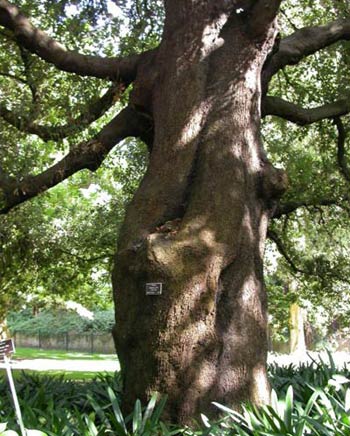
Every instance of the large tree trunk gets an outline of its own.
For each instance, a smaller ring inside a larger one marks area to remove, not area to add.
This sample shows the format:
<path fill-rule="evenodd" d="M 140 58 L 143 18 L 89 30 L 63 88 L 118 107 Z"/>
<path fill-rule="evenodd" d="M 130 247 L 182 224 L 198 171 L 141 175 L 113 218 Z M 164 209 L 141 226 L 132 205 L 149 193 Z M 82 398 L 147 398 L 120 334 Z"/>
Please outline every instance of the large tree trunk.
<path fill-rule="evenodd" d="M 155 58 L 142 68 L 142 76 L 136 84 L 133 97 L 135 104 L 150 111 L 154 120 L 154 139 L 148 170 L 128 210 L 120 237 L 114 275 L 116 314 L 115 340 L 124 376 L 125 404 L 129 409 L 137 397 L 143 399 L 155 391 L 168 395 L 168 416 L 178 422 L 185 422 L 202 412 L 212 414 L 214 400 L 237 408 L 242 400 L 251 400 L 257 403 L 269 401 L 269 387 L 266 374 L 267 337 L 266 330 L 266 297 L 263 281 L 263 253 L 269 210 L 275 197 L 283 191 L 285 183 L 283 175 L 268 163 L 260 140 L 260 75 L 265 58 L 272 45 L 275 31 L 273 23 L 264 35 L 254 36 L 248 33 L 240 13 L 224 13 L 213 6 L 213 2 L 201 2 L 201 7 L 192 6 L 190 1 L 169 1 L 162 44 Z M 145 288 L 147 282 L 163 283 L 163 294 L 158 296 L 146 295 Z"/>

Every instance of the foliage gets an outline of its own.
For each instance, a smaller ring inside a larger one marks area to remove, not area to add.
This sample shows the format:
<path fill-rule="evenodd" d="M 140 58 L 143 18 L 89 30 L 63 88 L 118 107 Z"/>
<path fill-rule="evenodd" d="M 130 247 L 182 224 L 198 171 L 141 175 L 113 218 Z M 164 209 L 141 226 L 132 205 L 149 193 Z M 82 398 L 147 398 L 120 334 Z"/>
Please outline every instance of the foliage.
<path fill-rule="evenodd" d="M 349 388 L 345 392 L 345 399 L 339 402 L 336 397 L 324 391 L 314 389 L 312 394 L 306 404 L 304 405 L 294 401 L 293 391 L 293 387 L 289 386 L 288 390 L 284 398 L 279 399 L 275 391 L 272 391 L 272 398 L 271 405 L 258 408 L 257 406 L 249 405 L 243 407 L 243 413 L 239 413 L 219 404 L 215 404 L 225 413 L 225 417 L 218 423 L 213 426 L 205 419 L 211 435 L 232 435 L 234 434 L 242 436 L 249 435 L 264 435 L 268 436 L 279 435 L 301 436 L 312 435 L 347 435 L 350 429 L 350 421 L 348 416 L 350 393 Z"/>
<path fill-rule="evenodd" d="M 243 411 L 240 413 L 220 404 L 215 404 L 224 415 L 218 422 L 212 423 L 203 415 L 203 421 L 206 428 L 202 434 L 215 436 L 234 435 L 244 436 L 261 435 L 269 436 L 280 435 L 300 436 L 313 435 L 325 436 L 336 435 L 348 435 L 350 430 L 349 412 L 350 408 L 350 374 L 348 368 L 337 369 L 331 355 L 329 353 L 329 364 L 322 360 L 298 367 L 291 365 L 287 367 L 279 367 L 274 365 L 270 367 L 270 376 L 273 387 L 271 405 L 260 407 L 249 404 L 243 406 Z"/>
<path fill-rule="evenodd" d="M 163 411 L 166 399 L 162 399 L 157 405 L 157 395 L 153 396 L 143 411 L 140 401 L 136 401 L 134 412 L 124 419 L 119 404 L 120 380 L 118 375 L 112 376 L 100 375 L 93 381 L 82 383 L 73 383 L 66 380 L 62 377 L 55 377 L 32 375 L 23 375 L 23 379 L 16 379 L 16 384 L 24 421 L 26 426 L 35 426 L 45 431 L 51 436 L 72 436 L 85 434 L 90 436 L 112 433 L 119 436 L 150 436 L 161 432 L 169 436 L 173 434 L 164 423 L 160 423 L 160 417 Z M 8 394 L 0 398 L 0 421 L 7 421 L 12 428 L 16 427 L 7 387 L 3 380 L 1 389 Z"/>
<path fill-rule="evenodd" d="M 0 423 L 0 436 L 18 436 L 18 434 L 12 430 L 6 430 L 7 426 L 7 423 Z"/>
<path fill-rule="evenodd" d="M 47 335 L 68 333 L 73 331 L 77 333 L 94 332 L 98 333 L 111 332 L 113 326 L 115 321 L 113 310 L 97 311 L 92 314 L 92 318 L 88 318 L 72 311 L 62 310 L 44 310 L 34 316 L 31 311 L 27 310 L 16 313 L 11 313 L 8 318 L 9 329 L 12 333 L 21 332 L 28 334 L 38 334 Z"/>
<path fill-rule="evenodd" d="M 125 206 L 143 174 L 146 163 L 145 146 L 134 140 L 127 140 L 124 146 L 111 152 L 100 170 L 93 174 L 85 171 L 75 175 L 68 181 L 0 219 L 0 318 L 4 318 L 8 310 L 18 310 L 29 302 L 40 307 L 47 307 L 60 301 L 70 299 L 90 308 L 110 306 L 112 301 L 110 278 L 111 266 L 119 227 L 123 217 Z M 50 127 L 72 126 L 68 138 L 59 137 L 45 141 L 34 135 L 26 136 L 0 117 L 0 154 L 1 170 L 14 177 L 39 172 L 59 159 L 80 140 L 93 133 L 102 125 L 109 121 L 122 106 L 123 100 L 92 124 L 72 121 L 88 112 L 88 104 L 99 99 L 108 86 L 105 82 L 90 78 L 85 78 L 60 72 L 50 66 L 46 68 L 41 60 L 20 47 L 9 35 L 2 35 L 0 43 L 0 93 L 3 102 L 13 102 L 9 108 L 22 119 L 22 128 L 31 122 Z M 69 46 L 84 53 L 97 52 L 102 55 L 112 56 L 133 51 L 133 42 L 142 40 L 149 48 L 148 36 L 136 28 L 136 16 L 122 16 L 119 9 L 111 9 L 111 2 L 81 1 L 23 1 L 16 2 L 32 19 Z M 135 38 L 129 33 L 124 39 L 119 37 L 121 28 L 127 25 L 135 26 Z"/>
<path fill-rule="evenodd" d="M 275 436 L 279 435 L 302 436 L 344 436 L 349 434 L 350 428 L 349 412 L 350 408 L 350 372 L 346 367 L 338 369 L 329 353 L 329 362 L 321 360 L 299 366 L 289 366 L 279 367 L 272 364 L 269 369 L 270 379 L 274 388 L 271 405 L 260 408 L 247 403 L 239 413 L 223 405 L 216 404 L 222 414 L 220 420 L 212 421 L 202 415 L 204 427 L 195 429 L 181 428 L 164 423 L 161 418 L 166 398 L 156 404 L 156 394 L 143 409 L 140 401 L 136 401 L 133 412 L 124 418 L 119 405 L 120 380 L 118 376 L 101 375 L 91 382 L 79 383 L 68 382 L 62 377 L 52 377 L 36 375 L 24 375 L 16 381 L 20 401 L 26 425 L 41 429 L 51 436 L 61 435 L 66 436 L 84 435 L 93 436 L 112 433 L 118 436 L 149 436 L 157 434 L 163 436 L 182 434 L 186 436 L 251 436 L 256 435 Z M 1 391 L 7 393 L 0 398 L 0 422 L 7 422 L 10 428 L 17 428 L 6 383 L 2 380 Z"/>
<path fill-rule="evenodd" d="M 112 390 L 108 387 L 108 392 L 111 402 L 112 410 L 106 413 L 96 402 L 90 399 L 91 403 L 95 410 L 98 417 L 101 421 L 101 426 L 106 432 L 110 431 L 117 436 L 151 436 L 155 434 L 162 434 L 170 436 L 179 432 L 178 428 L 171 432 L 166 425 L 159 420 L 161 416 L 166 402 L 166 397 L 163 397 L 157 405 L 157 394 L 153 394 L 144 411 L 142 411 L 141 401 L 136 400 L 133 412 L 126 418 L 124 418 L 119 406 L 118 402 Z"/>
<path fill-rule="evenodd" d="M 7 424 L 8 423 L 0 423 L 0 436 L 19 436 L 19 433 L 16 432 L 12 430 L 6 430 Z M 38 430 L 29 429 L 25 429 L 26 433 L 26 436 L 47 436 L 46 433 L 42 432 Z"/>
<path fill-rule="evenodd" d="M 68 380 L 63 376 L 49 376 L 31 373 L 31 374 L 23 372 L 22 377 L 16 377 L 16 387 L 25 425 L 27 427 L 37 428 L 45 431 L 50 430 L 50 432 L 57 430 L 58 436 L 64 428 L 69 417 L 76 417 L 86 414 L 87 416 L 95 412 L 89 399 L 92 398 L 96 402 L 105 406 L 109 404 L 110 398 L 106 388 L 111 389 L 118 397 L 121 389 L 121 383 L 119 374 L 112 375 L 104 374 L 99 374 L 93 380 L 74 382 Z M 16 422 L 12 405 L 12 401 L 5 377 L 2 377 L 0 387 L 3 394 L 0 399 L 0 422 L 8 422 L 9 428 L 16 428 Z"/>
<path fill-rule="evenodd" d="M 273 319 L 272 323 L 283 332 L 287 328 L 289 303 L 297 300 L 300 306 L 307 306 L 309 321 L 325 336 L 332 321 L 337 320 L 340 328 L 349 323 L 350 315 L 348 308 L 350 267 L 348 223 L 349 216 L 348 197 L 348 182 L 342 173 L 337 157 L 337 143 L 338 133 L 333 120 L 327 119 L 306 127 L 302 127 L 277 117 L 266 117 L 263 122 L 264 143 L 269 156 L 276 166 L 283 168 L 287 171 L 289 182 L 288 190 L 283 198 L 283 203 L 301 203 L 300 207 L 272 222 L 269 227 L 278 237 L 278 245 L 275 238 L 269 241 L 266 258 L 269 301 L 269 309 Z M 289 66 L 278 72 L 270 84 L 268 93 L 308 108 L 320 106 L 349 95 L 349 41 L 337 45 L 333 45 L 306 58 L 296 66 Z M 349 13 L 347 1 L 300 2 L 297 6 L 294 1 L 285 1 L 279 18 L 282 38 L 305 26 L 314 26 L 340 17 L 347 18 Z M 349 131 L 349 116 L 343 116 L 345 131 Z M 288 285 L 293 280 L 297 285 L 296 291 L 290 292 Z M 269 265 L 270 256 L 278 257 L 277 265 Z M 323 199 L 328 199 L 330 204 L 323 204 Z"/>

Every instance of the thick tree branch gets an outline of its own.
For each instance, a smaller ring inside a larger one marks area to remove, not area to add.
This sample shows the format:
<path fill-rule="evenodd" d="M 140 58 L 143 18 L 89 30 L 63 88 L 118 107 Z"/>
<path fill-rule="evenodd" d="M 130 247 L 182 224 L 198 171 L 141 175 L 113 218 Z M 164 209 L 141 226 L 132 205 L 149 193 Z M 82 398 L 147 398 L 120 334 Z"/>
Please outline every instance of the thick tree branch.
<path fill-rule="evenodd" d="M 284 258 L 294 273 L 298 273 L 306 275 L 329 280 L 329 273 L 336 279 L 340 281 L 340 282 L 349 283 L 349 280 L 342 274 L 338 274 L 336 268 L 330 267 L 327 272 L 319 271 L 318 267 L 319 263 L 317 256 L 313 259 L 313 265 L 307 269 L 304 269 L 297 266 L 295 262 L 289 254 L 286 249 L 284 245 L 282 240 L 275 231 L 268 228 L 267 237 L 274 242 L 279 252 Z"/>
<path fill-rule="evenodd" d="M 304 58 L 341 40 L 350 40 L 350 18 L 347 19 L 339 19 L 326 25 L 311 27 L 301 28 L 291 35 L 281 40 L 279 47 L 275 54 L 268 59 L 265 65 L 262 77 L 263 87 L 265 90 L 272 76 L 287 65 L 294 65 L 298 63 Z"/>
<path fill-rule="evenodd" d="M 270 229 L 268 229 L 267 236 L 268 238 L 274 242 L 277 248 L 280 253 L 285 259 L 291 268 L 295 273 L 309 274 L 308 272 L 296 266 L 296 265 L 292 258 L 290 257 L 285 248 L 282 241 L 277 234 L 277 233 Z"/>
<path fill-rule="evenodd" d="M 337 159 L 340 170 L 345 179 L 349 182 L 350 182 L 350 170 L 348 166 L 345 149 L 346 133 L 344 126 L 340 118 L 337 116 L 334 120 L 334 122 L 336 126 L 338 131 L 337 152 Z"/>
<path fill-rule="evenodd" d="M 263 99 L 262 106 L 262 112 L 263 116 L 272 115 L 280 117 L 297 124 L 303 126 L 322 120 L 341 116 L 350 112 L 350 99 L 344 99 L 340 100 L 314 108 L 306 109 L 300 106 L 277 97 L 267 96 Z"/>
<path fill-rule="evenodd" d="M 19 130 L 25 133 L 34 134 L 38 136 L 45 141 L 50 140 L 59 140 L 82 131 L 93 122 L 102 116 L 113 104 L 119 96 L 122 91 L 119 86 L 113 85 L 102 97 L 89 103 L 86 107 L 82 114 L 65 125 L 57 126 L 46 126 L 34 123 L 31 119 L 22 117 L 7 109 L 5 104 L 0 102 L 0 116 L 7 122 Z"/>
<path fill-rule="evenodd" d="M 46 61 L 53 64 L 61 70 L 74 73 L 85 76 L 92 76 L 100 78 L 106 78 L 120 81 L 126 84 L 132 83 L 136 75 L 137 65 L 141 55 L 136 55 L 123 58 L 105 58 L 97 56 L 93 56 L 83 55 L 77 52 L 68 50 L 44 32 L 34 27 L 26 17 L 21 13 L 17 7 L 6 0 L 0 0 L 0 25 L 14 32 L 18 42 L 31 52 L 36 54 L 41 58 Z"/>
<path fill-rule="evenodd" d="M 325 206 L 340 205 L 342 199 L 336 198 L 338 199 L 332 198 L 322 198 L 318 199 L 314 199 L 301 201 L 293 201 L 284 204 L 280 204 L 276 209 L 272 217 L 273 219 L 279 218 L 284 215 L 288 215 L 294 212 L 298 209 L 302 207 L 310 207 Z M 349 200 L 346 197 L 345 200 Z"/>
<path fill-rule="evenodd" d="M 129 107 L 124 109 L 91 140 L 79 144 L 73 149 L 60 161 L 40 174 L 27 176 L 20 180 L 9 178 L 4 174 L 0 172 L 0 213 L 5 214 L 13 207 L 45 191 L 61 182 L 80 170 L 87 169 L 94 171 L 99 167 L 108 153 L 115 145 L 128 136 L 132 136 L 141 137 L 147 130 L 152 128 L 149 118 Z"/>

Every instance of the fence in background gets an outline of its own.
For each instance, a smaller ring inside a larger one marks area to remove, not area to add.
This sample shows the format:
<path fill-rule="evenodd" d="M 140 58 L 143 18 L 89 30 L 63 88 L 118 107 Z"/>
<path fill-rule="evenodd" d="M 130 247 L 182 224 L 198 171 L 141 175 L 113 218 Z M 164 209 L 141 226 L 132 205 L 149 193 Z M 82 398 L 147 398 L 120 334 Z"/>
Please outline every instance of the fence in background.
<path fill-rule="evenodd" d="M 92 353 L 109 354 L 115 354 L 115 349 L 113 339 L 111 334 L 82 333 L 78 334 L 73 333 L 69 333 L 53 335 L 47 335 L 40 333 L 36 335 L 27 335 L 21 332 L 17 332 L 13 336 L 17 347 L 23 347 L 47 349 L 53 349 L 69 351 L 76 351 Z"/>

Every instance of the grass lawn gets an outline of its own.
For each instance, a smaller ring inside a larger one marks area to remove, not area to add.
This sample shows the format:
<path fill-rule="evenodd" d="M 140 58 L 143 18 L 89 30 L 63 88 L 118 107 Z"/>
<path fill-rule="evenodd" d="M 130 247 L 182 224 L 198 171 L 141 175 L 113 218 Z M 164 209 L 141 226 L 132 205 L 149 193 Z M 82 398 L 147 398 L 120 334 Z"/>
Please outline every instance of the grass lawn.
<path fill-rule="evenodd" d="M 79 360 L 90 361 L 116 361 L 116 355 L 95 354 L 78 352 L 66 352 L 62 350 L 46 350 L 31 348 L 25 348 L 17 347 L 15 354 L 12 355 L 11 360 L 16 361 L 42 359 L 46 359 L 56 361 L 75 361 Z M 64 378 L 68 380 L 82 381 L 95 378 L 99 373 L 103 373 L 108 371 L 76 371 L 68 369 L 43 369 L 39 372 L 45 375 L 60 376 L 64 376 Z M 26 374 L 39 373 L 31 369 L 21 369 L 12 367 L 14 378 L 19 377 L 22 373 Z M 0 377 L 5 375 L 5 369 L 0 369 Z"/>
<path fill-rule="evenodd" d="M 16 353 L 12 356 L 12 360 L 33 359 L 43 359 L 66 360 L 116 360 L 116 355 L 112 354 L 111 355 L 101 354 L 95 354 L 79 352 L 66 352 L 62 350 L 46 350 L 34 348 L 26 348 L 16 347 Z"/>
<path fill-rule="evenodd" d="M 97 377 L 98 373 L 89 371 L 88 372 L 78 371 L 64 371 L 49 370 L 45 371 L 40 371 L 40 375 L 56 376 L 61 377 L 63 376 L 65 380 L 80 381 L 87 381 L 93 379 Z M 12 369 L 13 378 L 15 379 L 23 376 L 27 374 L 29 375 L 38 375 L 38 371 L 27 370 L 17 369 Z M 0 369 L 0 378 L 6 377 L 6 369 Z"/>

